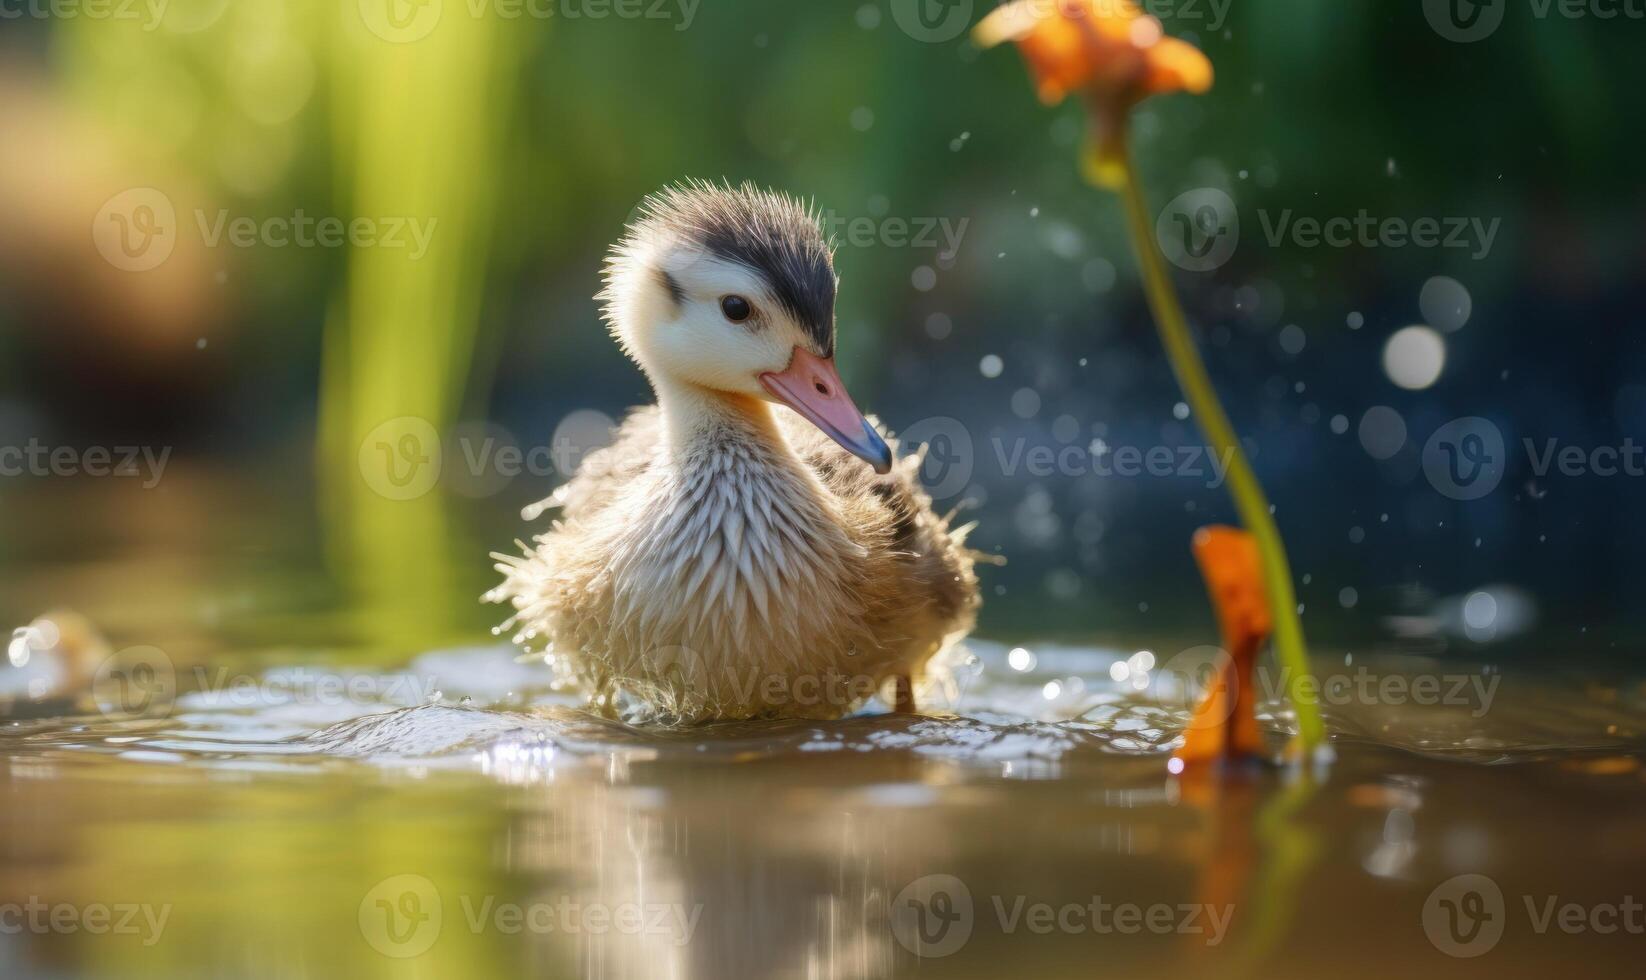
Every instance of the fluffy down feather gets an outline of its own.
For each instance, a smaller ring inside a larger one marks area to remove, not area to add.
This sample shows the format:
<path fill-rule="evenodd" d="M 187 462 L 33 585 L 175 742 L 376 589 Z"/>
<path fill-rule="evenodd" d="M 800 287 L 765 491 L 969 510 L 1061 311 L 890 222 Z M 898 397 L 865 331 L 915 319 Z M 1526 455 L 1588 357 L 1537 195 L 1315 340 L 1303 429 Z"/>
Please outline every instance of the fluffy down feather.
<path fill-rule="evenodd" d="M 918 678 L 934 656 L 970 631 L 978 604 L 973 556 L 964 546 L 965 532 L 937 516 L 916 478 L 920 459 L 911 455 L 882 478 L 786 408 L 772 408 L 777 432 L 761 429 L 759 411 L 715 412 L 685 452 L 670 451 L 658 407 L 632 411 L 613 446 L 589 456 L 571 481 L 543 504 L 561 514 L 520 556 L 496 555 L 506 581 L 487 598 L 512 604 L 516 612 L 506 625 L 527 648 L 542 648 L 561 679 L 588 689 L 596 705 L 613 712 L 625 695 L 647 705 L 659 720 L 684 722 L 761 717 L 831 718 L 850 712 L 896 675 Z"/>

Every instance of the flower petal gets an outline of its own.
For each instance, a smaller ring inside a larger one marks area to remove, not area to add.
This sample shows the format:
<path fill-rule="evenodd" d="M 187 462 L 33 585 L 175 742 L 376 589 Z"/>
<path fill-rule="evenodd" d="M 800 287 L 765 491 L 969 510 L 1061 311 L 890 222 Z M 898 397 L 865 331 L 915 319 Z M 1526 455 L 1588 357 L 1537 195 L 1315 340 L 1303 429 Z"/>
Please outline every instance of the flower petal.
<path fill-rule="evenodd" d="M 1218 664 L 1216 678 L 1195 710 L 1184 733 L 1185 743 L 1173 756 L 1184 765 L 1261 755 L 1265 748 L 1256 722 L 1254 670 L 1259 650 L 1273 628 L 1262 575 L 1261 555 L 1253 535 L 1239 528 L 1217 526 L 1199 529 L 1193 539 L 1193 549 L 1217 613 L 1225 656 Z"/>
<path fill-rule="evenodd" d="M 1020 41 L 1034 29 L 1041 18 L 1039 8 L 1043 5 L 1035 0 L 1017 0 L 1003 5 L 988 13 L 973 29 L 972 38 L 975 44 L 982 48 L 990 48 L 1008 41 Z"/>
<path fill-rule="evenodd" d="M 973 30 L 973 41 L 983 48 L 1009 41 L 1017 43 L 1026 61 L 1041 100 L 1054 105 L 1073 91 L 1082 91 L 1092 100 L 1124 111 L 1147 95 L 1179 91 L 1204 92 L 1211 84 L 1211 65 L 1204 55 L 1186 42 L 1164 36 L 1160 23 L 1128 0 L 1014 0 L 987 14 Z"/>
<path fill-rule="evenodd" d="M 1167 37 L 1158 42 L 1148 51 L 1148 70 L 1143 84 L 1149 94 L 1162 94 L 1182 90 L 1192 94 L 1202 94 L 1211 88 L 1214 76 L 1213 68 L 1210 61 L 1199 49 L 1179 39 Z"/>

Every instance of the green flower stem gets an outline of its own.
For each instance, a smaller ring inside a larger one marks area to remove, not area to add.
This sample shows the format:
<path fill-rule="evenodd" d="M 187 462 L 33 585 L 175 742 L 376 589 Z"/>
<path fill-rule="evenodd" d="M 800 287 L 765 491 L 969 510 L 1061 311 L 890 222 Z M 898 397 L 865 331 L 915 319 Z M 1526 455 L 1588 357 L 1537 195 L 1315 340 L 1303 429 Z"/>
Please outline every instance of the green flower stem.
<path fill-rule="evenodd" d="M 1124 179 L 1116 189 L 1124 199 L 1129 229 L 1141 267 L 1146 294 L 1170 362 L 1199 427 L 1213 447 L 1228 458 L 1228 484 L 1241 522 L 1254 537 L 1260 552 L 1265 586 L 1274 625 L 1274 649 L 1288 676 L 1287 689 L 1297 717 L 1301 747 L 1308 749 L 1323 743 L 1326 731 L 1317 705 L 1308 693 L 1309 662 L 1288 559 L 1266 497 L 1240 445 L 1239 439 L 1214 391 L 1154 236 L 1154 229 L 1130 152 L 1123 148 L 1106 156 L 1110 164 L 1118 163 Z"/>

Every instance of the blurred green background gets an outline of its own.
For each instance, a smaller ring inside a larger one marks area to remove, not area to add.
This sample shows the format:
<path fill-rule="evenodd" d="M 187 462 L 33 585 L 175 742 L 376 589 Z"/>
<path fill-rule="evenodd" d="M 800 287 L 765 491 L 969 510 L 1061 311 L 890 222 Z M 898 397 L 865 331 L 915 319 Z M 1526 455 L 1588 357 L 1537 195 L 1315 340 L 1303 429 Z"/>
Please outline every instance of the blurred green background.
<path fill-rule="evenodd" d="M 459 0 L 158 0 L 103 17 L 5 4 L 0 52 L 0 447 L 145 447 L 170 461 L 154 482 L 23 471 L 0 476 L 1 611 L 14 622 L 69 604 L 134 641 L 151 625 L 259 646 L 346 640 L 399 652 L 483 637 L 495 613 L 473 599 L 493 582 L 486 553 L 530 532 L 518 509 L 547 494 L 628 407 L 650 400 L 643 378 L 606 337 L 593 300 L 602 256 L 644 195 L 684 176 L 758 181 L 815 200 L 839 241 L 841 366 L 858 402 L 896 431 L 957 433 L 928 477 L 982 524 L 972 542 L 1010 560 L 987 574 L 982 633 L 999 637 L 1211 637 L 1188 535 L 1232 510 L 1207 475 L 1121 476 L 1092 471 L 1120 447 L 1185 447 L 1197 443 L 1147 317 L 1115 200 L 1079 182 L 1080 109 L 1038 105 L 1015 53 L 975 51 L 962 31 L 987 5 L 659 0 L 529 4 Z M 1589 449 L 1646 439 L 1646 360 L 1641 343 L 1640 21 L 1537 15 L 1536 5 L 1499 3 L 1503 23 L 1486 38 L 1460 44 L 1421 0 L 1188 0 L 1150 5 L 1170 32 L 1201 44 L 1219 72 L 1212 94 L 1152 101 L 1137 114 L 1137 146 L 1156 207 L 1199 187 L 1223 190 L 1239 208 L 1240 245 L 1221 267 L 1178 277 L 1223 397 L 1251 446 L 1290 546 L 1310 634 L 1319 641 L 1556 660 L 1623 656 L 1642 625 L 1634 597 L 1646 582 L 1639 477 L 1534 473 L 1521 440 Z M 1461 220 L 1496 230 L 1489 248 L 1326 246 L 1268 233 L 1280 216 L 1357 218 Z M 1461 416 L 1489 419 L 1510 449 L 1501 486 L 1479 500 L 1452 500 L 1424 477 L 1424 441 Z M 1431 318 L 1424 287 L 1470 307 L 1464 323 L 1437 324 L 1446 363 L 1430 385 L 1400 387 L 1384 362 L 1391 335 Z M 1013 461 L 1032 447 L 1073 448 L 1074 467 L 1040 476 Z M 1477 594 L 1490 596 L 1494 618 L 1462 615 Z M 513 444 L 530 473 L 494 462 Z"/>

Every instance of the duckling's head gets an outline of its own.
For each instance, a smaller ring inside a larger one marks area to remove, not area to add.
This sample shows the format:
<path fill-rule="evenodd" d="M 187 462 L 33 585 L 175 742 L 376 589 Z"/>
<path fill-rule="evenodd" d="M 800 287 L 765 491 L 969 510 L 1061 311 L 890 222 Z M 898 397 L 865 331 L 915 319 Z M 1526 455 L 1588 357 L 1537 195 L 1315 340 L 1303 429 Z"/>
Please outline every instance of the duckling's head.
<path fill-rule="evenodd" d="M 834 364 L 836 274 L 817 216 L 792 197 L 746 185 L 735 188 L 692 181 L 654 194 L 642 203 L 638 216 L 608 257 L 602 294 L 605 319 L 622 347 L 659 387 L 680 384 L 786 404 L 883 474 L 891 468 L 891 450 L 851 401 Z"/>

